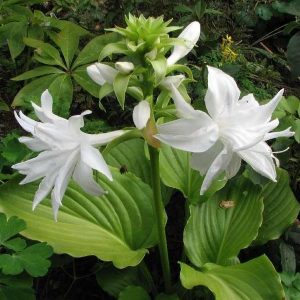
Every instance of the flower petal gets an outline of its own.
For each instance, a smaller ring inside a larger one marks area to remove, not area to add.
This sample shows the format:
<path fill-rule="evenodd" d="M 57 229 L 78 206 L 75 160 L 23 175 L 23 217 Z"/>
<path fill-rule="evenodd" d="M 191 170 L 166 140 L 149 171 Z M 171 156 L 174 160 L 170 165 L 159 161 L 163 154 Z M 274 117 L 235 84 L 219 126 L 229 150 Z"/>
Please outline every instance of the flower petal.
<path fill-rule="evenodd" d="M 176 62 L 188 54 L 193 48 L 196 44 L 200 36 L 201 26 L 200 28 L 200 23 L 196 21 L 193 21 L 195 22 L 190 23 L 181 33 L 178 37 L 179 39 L 183 39 L 185 43 L 184 45 L 175 45 L 171 54 L 168 58 L 167 61 L 168 66 L 175 64 Z"/>
<path fill-rule="evenodd" d="M 136 105 L 133 110 L 133 121 L 135 125 L 138 129 L 141 129 L 145 128 L 150 117 L 151 108 L 148 102 L 149 101 L 143 100 Z"/>
<path fill-rule="evenodd" d="M 116 62 L 115 65 L 116 71 L 117 69 L 120 73 L 124 74 L 128 74 L 134 70 L 134 64 L 130 62 Z"/>
<path fill-rule="evenodd" d="M 51 95 L 48 89 L 47 89 L 42 93 L 41 98 L 41 108 L 45 111 L 52 113 L 53 100 Z"/>
<path fill-rule="evenodd" d="M 291 132 L 291 127 L 288 128 L 282 131 L 274 132 L 267 133 L 265 136 L 265 140 L 268 140 L 280 137 L 290 137 L 294 135 L 296 133 L 292 131 Z"/>
<path fill-rule="evenodd" d="M 228 164 L 227 168 L 225 169 L 226 173 L 226 177 L 229 179 L 235 176 L 238 172 L 241 166 L 241 158 L 235 153 L 233 153 L 232 157 L 229 163 Z"/>
<path fill-rule="evenodd" d="M 21 137 L 17 140 L 20 140 L 18 141 L 26 145 L 30 150 L 38 152 L 41 151 L 45 150 L 49 150 L 50 149 L 50 145 L 49 145 L 37 138 L 25 137 Z"/>
<path fill-rule="evenodd" d="M 270 179 L 274 181 L 276 181 L 276 173 L 275 164 L 274 164 L 272 151 L 268 144 L 264 142 L 260 142 L 251 148 L 241 151 L 240 150 L 237 154 L 244 160 L 257 172 Z"/>
<path fill-rule="evenodd" d="M 18 116 L 18 114 L 15 110 L 14 112 L 14 115 L 17 121 L 24 130 L 28 132 L 33 133 L 34 131 L 35 124 L 39 123 L 31 119 L 26 116 L 21 112 L 20 111 Z"/>
<path fill-rule="evenodd" d="M 179 86 L 185 78 L 185 76 L 181 74 L 181 75 L 168 76 L 163 79 L 160 83 L 160 87 L 161 86 L 169 90 L 171 90 L 171 85 L 172 85 L 176 88 L 180 87 Z"/>
<path fill-rule="evenodd" d="M 80 160 L 79 160 L 76 166 L 73 174 L 73 178 L 80 186 L 85 192 L 95 196 L 101 195 L 105 193 L 103 189 L 97 184 L 93 178 L 93 172 L 91 167 L 90 167 Z"/>
<path fill-rule="evenodd" d="M 105 175 L 108 179 L 113 180 L 111 172 L 110 172 L 109 168 L 100 152 L 92 146 L 82 145 L 81 148 L 81 160 L 87 165 L 93 169 L 94 169 Z"/>
<path fill-rule="evenodd" d="M 106 82 L 103 77 L 101 73 L 96 66 L 96 64 L 94 64 L 87 67 L 87 72 L 90 78 L 96 83 L 101 86 Z"/>
<path fill-rule="evenodd" d="M 105 145 L 110 142 L 116 138 L 120 137 L 122 135 L 127 132 L 124 130 L 115 130 L 117 131 L 106 132 L 108 133 L 92 134 L 84 134 L 85 138 L 86 136 L 88 140 L 90 145 Z"/>
<path fill-rule="evenodd" d="M 113 84 L 113 82 L 118 72 L 117 70 L 113 68 L 108 65 L 101 63 L 96 63 L 92 65 L 88 67 L 87 66 L 87 70 L 88 74 L 91 78 L 93 80 L 97 83 L 102 86 L 105 83 Z"/>
<path fill-rule="evenodd" d="M 226 114 L 231 111 L 234 106 L 236 105 L 240 95 L 240 91 L 235 81 L 232 77 L 220 70 L 216 68 L 208 66 L 208 89 L 205 98 L 205 102 L 208 112 L 213 119 L 215 119 L 221 114 Z"/>
<path fill-rule="evenodd" d="M 170 122 L 158 126 L 158 133 L 154 137 L 163 142 L 175 148 L 187 151 L 194 152 L 203 152 L 210 148 L 214 144 L 218 138 L 218 131 L 217 127 L 206 114 L 207 118 L 189 119 L 180 119 Z"/>

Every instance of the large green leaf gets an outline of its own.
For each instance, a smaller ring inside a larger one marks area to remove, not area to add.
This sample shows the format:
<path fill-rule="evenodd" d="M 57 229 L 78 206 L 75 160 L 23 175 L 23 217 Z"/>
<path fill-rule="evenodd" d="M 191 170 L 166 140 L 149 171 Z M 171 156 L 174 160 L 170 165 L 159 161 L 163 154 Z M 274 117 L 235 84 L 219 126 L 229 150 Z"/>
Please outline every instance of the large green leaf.
<path fill-rule="evenodd" d="M 123 110 L 124 108 L 125 100 L 125 96 L 131 74 L 124 74 L 118 73 L 115 78 L 113 84 L 113 88 L 118 101 Z"/>
<path fill-rule="evenodd" d="M 49 87 L 49 91 L 53 98 L 53 111 L 57 114 L 63 117 L 68 117 L 69 115 L 69 111 L 73 96 L 73 86 L 72 81 L 69 74 L 64 74 L 56 77 L 56 79 L 51 83 Z"/>
<path fill-rule="evenodd" d="M 48 75 L 40 77 L 32 81 L 22 88 L 15 97 L 12 104 L 13 107 L 17 106 L 21 106 L 27 103 L 27 104 L 31 102 L 39 102 L 42 92 L 46 90 L 55 79 L 59 76 L 61 75 L 58 74 L 50 74 L 52 75 Z"/>
<path fill-rule="evenodd" d="M 210 199 L 204 203 L 196 206 L 190 205 L 190 217 L 185 228 L 184 235 L 184 242 L 186 253 L 192 263 L 200 268 L 207 263 L 214 263 L 222 265 L 230 264 L 234 262 L 240 250 L 247 247 L 256 237 L 262 221 L 263 204 L 259 188 L 243 177 L 230 183 L 223 189 L 217 193 Z"/>
<path fill-rule="evenodd" d="M 11 79 L 11 80 L 18 81 L 27 80 L 36 77 L 38 77 L 50 74 L 62 74 L 65 72 L 55 67 L 49 66 L 41 66 L 36 68 L 21 74 Z"/>
<path fill-rule="evenodd" d="M 10 33 L 9 31 L 9 36 L 7 40 L 8 45 L 11 56 L 13 60 L 19 55 L 21 54 L 25 47 L 25 44 L 23 43 L 23 39 L 26 35 L 28 26 L 27 26 L 26 22 L 11 22 L 9 25 Z"/>
<path fill-rule="evenodd" d="M 118 34 L 114 33 L 109 33 L 102 35 L 98 36 L 89 42 L 83 49 L 79 54 L 73 65 L 73 69 L 74 68 L 81 65 L 92 63 L 97 61 L 100 53 L 105 46 L 110 43 L 112 43 L 120 39 Z"/>
<path fill-rule="evenodd" d="M 216 191 L 220 189 L 225 185 L 226 181 L 224 180 L 216 180 L 205 194 L 200 198 L 200 189 L 203 179 L 200 175 L 198 171 L 191 169 L 190 164 L 190 153 L 172 148 L 166 145 L 162 145 L 160 152 L 160 166 L 161 178 L 164 184 L 170 187 L 180 190 L 189 201 L 191 203 L 196 203 L 200 201 L 204 201 Z"/>
<path fill-rule="evenodd" d="M 256 244 L 262 244 L 270 240 L 279 238 L 283 233 L 296 219 L 299 212 L 299 204 L 295 198 L 291 189 L 289 185 L 289 177 L 288 172 L 282 169 L 277 169 L 277 183 L 272 182 L 268 183 L 263 189 L 262 193 L 264 205 L 263 222 L 259 230 L 258 235 L 255 241 Z"/>
<path fill-rule="evenodd" d="M 289 64 L 291 68 L 291 71 L 294 76 L 300 76 L 300 32 L 297 32 L 290 40 L 287 47 L 287 59 Z"/>
<path fill-rule="evenodd" d="M 4 212 L 9 216 L 16 215 L 25 220 L 28 228 L 21 233 L 26 237 L 37 240 L 45 241 L 54 248 L 56 253 L 67 253 L 75 257 L 94 255 L 105 261 L 112 261 L 115 266 L 119 268 L 137 265 L 143 258 L 147 252 L 147 248 L 155 244 L 155 239 L 153 239 L 154 218 L 152 206 L 152 192 L 148 185 L 130 173 L 122 174 L 116 169 L 112 169 L 114 181 L 109 181 L 105 176 L 100 176 L 102 186 L 108 193 L 101 197 L 93 197 L 83 192 L 75 183 L 71 182 L 65 194 L 58 218 L 58 222 L 54 222 L 50 201 L 44 201 L 37 207 L 36 211 L 32 212 L 32 201 L 38 184 L 28 184 L 20 187 L 17 180 L 10 181 L 0 187 L 0 210 Z"/>
<path fill-rule="evenodd" d="M 99 94 L 99 91 L 101 87 L 92 80 L 91 79 L 88 75 L 86 70 L 87 66 L 88 65 L 84 65 L 77 68 L 76 69 L 73 73 L 72 71 L 72 75 L 75 80 L 81 87 L 87 91 L 93 96 L 98 98 Z"/>
<path fill-rule="evenodd" d="M 284 299 L 284 293 L 280 283 L 280 279 L 269 259 L 265 255 L 245 263 L 227 267 L 210 264 L 205 265 L 205 269 L 203 272 L 197 271 L 188 265 L 181 263 L 181 269 L 180 278 L 182 283 L 185 288 L 190 289 L 196 286 L 202 285 L 208 287 L 215 295 L 217 300 L 278 300 Z"/>

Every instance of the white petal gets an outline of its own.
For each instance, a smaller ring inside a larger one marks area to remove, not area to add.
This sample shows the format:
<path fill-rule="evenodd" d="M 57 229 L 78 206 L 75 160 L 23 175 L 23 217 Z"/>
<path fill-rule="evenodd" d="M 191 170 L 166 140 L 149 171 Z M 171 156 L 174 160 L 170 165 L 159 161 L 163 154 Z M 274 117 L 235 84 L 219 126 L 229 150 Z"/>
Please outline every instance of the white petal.
<path fill-rule="evenodd" d="M 243 97 L 238 101 L 238 105 L 242 105 L 243 109 L 247 109 L 260 107 L 259 106 L 259 104 L 252 93 Z"/>
<path fill-rule="evenodd" d="M 85 134 L 89 142 L 89 144 L 94 145 L 105 145 L 110 142 L 116 138 L 120 137 L 122 135 L 127 132 L 124 130 L 117 130 L 111 132 L 96 134 Z"/>
<path fill-rule="evenodd" d="M 209 187 L 214 179 L 220 174 L 227 169 L 227 167 L 230 162 L 232 158 L 232 152 L 229 148 L 225 147 L 223 149 L 215 159 L 209 168 L 207 172 L 201 187 L 200 194 L 202 196 Z"/>
<path fill-rule="evenodd" d="M 63 197 L 67 187 L 69 181 L 73 173 L 79 154 L 77 151 L 73 151 L 66 160 L 65 162 L 60 169 L 56 178 L 54 187 L 52 193 L 52 199 L 57 203 L 61 203 Z"/>
<path fill-rule="evenodd" d="M 81 150 L 81 160 L 87 165 L 93 169 L 94 169 L 105 175 L 108 179 L 113 180 L 112 175 L 102 155 L 101 154 L 98 150 L 91 146 L 82 145 Z"/>
<path fill-rule="evenodd" d="M 274 132 L 267 133 L 265 136 L 265 140 L 268 140 L 280 137 L 290 137 L 294 135 L 296 133 L 294 132 L 290 131 L 291 127 L 288 128 L 282 131 Z"/>
<path fill-rule="evenodd" d="M 240 90 L 239 90 L 235 81 L 232 77 L 220 70 L 216 68 L 208 66 L 208 89 L 205 98 L 205 102 L 208 112 L 213 119 L 216 119 L 219 115 L 223 113 L 225 114 L 231 111 L 234 106 L 236 105 L 240 95 Z"/>
<path fill-rule="evenodd" d="M 108 65 L 100 63 L 97 63 L 95 64 L 102 77 L 104 80 L 104 82 L 106 82 L 112 85 L 115 78 L 118 73 L 118 71 L 117 70 L 113 68 Z"/>
<path fill-rule="evenodd" d="M 226 177 L 229 179 L 235 176 L 238 172 L 241 166 L 241 159 L 237 154 L 233 153 L 232 157 L 229 163 L 228 164 L 227 168 L 225 169 L 226 173 Z"/>
<path fill-rule="evenodd" d="M 41 97 L 41 107 L 44 111 L 48 111 L 48 112 L 52 113 L 52 109 L 53 101 L 52 97 L 49 91 L 48 90 L 47 88 L 42 94 Z"/>
<path fill-rule="evenodd" d="M 52 207 L 54 218 L 54 219 L 57 223 L 58 216 L 58 212 L 61 205 L 62 205 L 61 202 L 57 202 L 54 196 L 53 195 L 53 194 L 54 193 L 52 189 L 51 198 Z"/>
<path fill-rule="evenodd" d="M 75 115 L 70 117 L 68 120 L 69 129 L 73 131 L 72 132 L 79 134 L 80 134 L 80 127 L 81 129 L 84 125 L 84 116 L 92 113 L 92 111 L 88 110 L 86 110 L 79 115 Z"/>
<path fill-rule="evenodd" d="M 27 117 L 21 112 L 20 111 L 20 116 L 18 115 L 16 111 L 14 111 L 14 115 L 16 119 L 22 128 L 28 132 L 32 133 L 34 132 L 34 128 L 37 123 L 37 122 Z"/>
<path fill-rule="evenodd" d="M 197 42 L 200 36 L 200 30 L 201 32 L 200 23 L 196 21 L 195 21 L 191 23 L 181 32 L 181 34 L 177 37 L 184 40 L 185 41 L 185 45 L 175 45 L 173 50 L 170 56 L 168 57 L 167 62 L 168 66 L 175 64 L 176 62 L 188 54 L 193 48 Z"/>
<path fill-rule="evenodd" d="M 84 163 L 80 160 L 79 160 L 76 166 L 73 174 L 73 178 L 81 187 L 85 192 L 90 194 L 96 196 L 104 194 L 104 190 L 97 184 L 93 178 L 93 173 L 92 168 Z"/>
<path fill-rule="evenodd" d="M 36 115 L 39 119 L 40 120 L 45 123 L 52 123 L 58 121 L 63 122 L 67 122 L 67 120 L 56 115 L 51 112 L 52 111 L 45 110 L 33 102 L 31 102 L 32 106 L 34 109 Z"/>
<path fill-rule="evenodd" d="M 133 121 L 135 125 L 138 129 L 141 129 L 145 128 L 150 117 L 151 108 L 148 102 L 149 101 L 143 100 L 136 105 L 133 110 Z"/>
<path fill-rule="evenodd" d="M 158 126 L 158 134 L 155 135 L 155 138 L 175 148 L 187 151 L 194 152 L 203 152 L 210 148 L 214 144 L 218 138 L 218 130 L 216 125 L 212 122 L 210 118 L 206 115 L 209 119 L 204 118 L 192 119 L 180 119 L 170 122 Z"/>
<path fill-rule="evenodd" d="M 160 85 L 169 90 L 171 89 L 171 85 L 172 85 L 176 88 L 178 88 L 181 83 L 185 78 L 185 76 L 183 75 L 175 75 L 173 76 L 168 76 L 163 79 L 160 83 Z"/>
<path fill-rule="evenodd" d="M 96 66 L 96 64 L 94 64 L 87 67 L 87 72 L 90 78 L 96 83 L 101 86 L 106 82 L 103 77 L 101 73 Z"/>
<path fill-rule="evenodd" d="M 282 98 L 284 91 L 284 89 L 281 89 L 274 97 L 273 99 L 266 104 L 261 106 L 260 107 L 260 111 L 263 113 L 261 113 L 268 122 L 271 119 L 272 115 L 272 114 Z"/>
<path fill-rule="evenodd" d="M 220 153 L 224 147 L 221 141 L 217 141 L 215 144 L 206 151 L 202 153 L 192 153 L 191 157 L 190 164 L 192 168 L 199 171 L 202 176 L 207 172 L 210 166 L 216 158 Z"/>
<path fill-rule="evenodd" d="M 273 157 L 272 151 L 270 147 L 265 142 L 261 142 L 251 148 L 246 150 L 240 151 L 237 154 L 244 160 L 257 172 L 270 179 L 274 181 L 276 181 L 276 171 L 274 162 L 272 157 Z"/>
<path fill-rule="evenodd" d="M 47 144 L 37 138 L 25 137 L 21 137 L 17 140 L 22 143 L 26 145 L 30 150 L 38 152 L 41 151 L 50 149 L 50 145 Z"/>
<path fill-rule="evenodd" d="M 124 74 L 128 74 L 134 70 L 134 64 L 130 62 L 116 62 L 115 65 L 116 71 L 117 69 L 120 73 Z"/>

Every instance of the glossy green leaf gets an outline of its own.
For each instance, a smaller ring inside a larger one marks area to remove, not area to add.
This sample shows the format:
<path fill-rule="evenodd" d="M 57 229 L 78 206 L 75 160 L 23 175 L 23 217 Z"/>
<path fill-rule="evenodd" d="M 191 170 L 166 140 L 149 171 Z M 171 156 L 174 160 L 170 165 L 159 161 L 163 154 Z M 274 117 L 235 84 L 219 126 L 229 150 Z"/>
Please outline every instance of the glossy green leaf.
<path fill-rule="evenodd" d="M 267 257 L 264 255 L 245 263 L 232 266 L 220 266 L 212 264 L 206 264 L 203 272 L 198 271 L 183 263 L 181 263 L 181 269 L 180 278 L 182 283 L 185 288 L 190 289 L 196 286 L 202 285 L 207 287 L 215 294 L 216 300 L 232 300 L 236 299 L 241 300 L 271 300 L 280 300 L 284 299 L 284 293 L 281 285 L 279 276 L 271 263 Z"/>
<path fill-rule="evenodd" d="M 108 56 L 112 55 L 113 54 L 126 54 L 128 53 L 128 49 L 127 48 L 123 42 L 114 42 L 116 43 L 111 43 L 104 46 L 99 55 L 98 60 L 99 61 L 101 61 Z"/>
<path fill-rule="evenodd" d="M 38 184 L 29 184 L 19 187 L 17 179 L 0 186 L 0 210 L 9 215 L 16 215 L 25 220 L 28 228 L 21 233 L 25 236 L 32 239 L 45 241 L 54 248 L 55 253 L 66 253 L 75 257 L 94 255 L 105 261 L 112 261 L 116 267 L 121 268 L 137 265 L 143 258 L 147 252 L 147 248 L 155 244 L 156 238 L 153 234 L 155 226 L 152 205 L 152 192 L 148 185 L 144 183 L 131 173 L 121 174 L 117 168 L 112 170 L 114 181 L 109 181 L 105 176 L 100 176 L 100 184 L 108 193 L 101 197 L 94 197 L 85 193 L 75 184 L 71 182 L 64 196 L 63 203 L 58 216 L 58 222 L 54 221 L 50 202 L 44 200 L 32 213 L 32 202 Z"/>
<path fill-rule="evenodd" d="M 120 106 L 124 109 L 125 100 L 125 96 L 129 81 L 131 74 L 124 74 L 118 73 L 115 78 L 113 84 L 113 88 Z"/>
<path fill-rule="evenodd" d="M 99 94 L 100 86 L 93 81 L 88 75 L 86 69 L 87 65 L 86 65 L 76 68 L 76 69 L 72 74 L 72 76 L 79 85 L 85 90 L 93 96 L 98 98 Z"/>
<path fill-rule="evenodd" d="M 261 244 L 265 243 L 270 240 L 279 238 L 284 232 L 296 219 L 299 212 L 300 207 L 289 185 L 289 176 L 286 170 L 281 169 L 277 169 L 277 183 L 271 182 L 265 185 L 263 189 L 262 194 L 264 206 L 263 218 L 263 222 L 259 230 L 258 235 L 255 241 L 255 244 Z"/>
<path fill-rule="evenodd" d="M 7 41 L 10 53 L 13 60 L 18 56 L 21 54 L 25 47 L 24 42 L 23 44 L 23 39 L 26 35 L 27 31 L 27 24 L 24 22 L 11 22 L 10 25 L 10 31 L 9 36 L 7 39 Z"/>
<path fill-rule="evenodd" d="M 79 54 L 75 61 L 73 65 L 73 69 L 74 68 L 78 66 L 87 64 L 92 63 L 97 61 L 100 53 L 105 46 L 110 43 L 115 42 L 119 40 L 119 36 L 115 33 L 106 33 L 108 34 L 101 35 L 96 37 L 89 42 L 83 49 Z"/>
<path fill-rule="evenodd" d="M 184 231 L 184 244 L 187 256 L 194 265 L 201 267 L 207 263 L 215 263 L 221 265 L 226 265 L 234 263 L 241 249 L 245 248 L 250 245 L 257 235 L 260 226 L 262 222 L 262 218 L 263 204 L 260 192 L 260 188 L 244 178 L 241 178 L 232 182 L 204 203 L 190 206 L 190 217 Z"/>
<path fill-rule="evenodd" d="M 42 92 L 46 90 L 55 79 L 60 75 L 56 74 L 52 74 L 50 75 L 42 76 L 42 77 L 35 79 L 23 87 L 18 93 L 15 97 L 12 104 L 12 107 L 21 106 L 27 103 L 28 105 L 31 101 L 37 103 L 41 100 L 40 99 Z"/>
<path fill-rule="evenodd" d="M 65 72 L 55 67 L 49 66 L 41 66 L 21 74 L 11 79 L 11 80 L 18 81 L 27 80 L 36 77 L 38 77 L 50 74 L 62 74 Z"/>
<path fill-rule="evenodd" d="M 72 102 L 73 94 L 73 84 L 69 74 L 64 74 L 56 77 L 54 81 L 50 84 L 49 89 L 49 91 L 53 98 L 53 112 L 63 117 L 68 117 L 69 115 L 69 110 Z"/>
<path fill-rule="evenodd" d="M 6 102 L 1 99 L 0 100 L 0 111 L 10 111 L 10 109 L 8 105 L 7 106 Z"/>
<path fill-rule="evenodd" d="M 121 292 L 118 298 L 118 300 L 151 300 L 150 296 L 148 294 L 142 287 L 136 286 L 128 286 Z"/>

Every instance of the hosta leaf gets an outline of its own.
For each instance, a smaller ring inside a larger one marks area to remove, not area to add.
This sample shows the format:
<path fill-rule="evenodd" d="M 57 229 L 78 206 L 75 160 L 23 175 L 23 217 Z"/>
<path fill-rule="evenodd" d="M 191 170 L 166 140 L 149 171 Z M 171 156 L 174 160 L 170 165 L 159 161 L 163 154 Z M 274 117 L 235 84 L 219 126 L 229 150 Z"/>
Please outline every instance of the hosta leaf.
<path fill-rule="evenodd" d="M 155 244 L 156 240 L 152 235 L 155 227 L 152 205 L 152 192 L 148 185 L 130 173 L 122 174 L 117 169 L 113 169 L 113 183 L 101 175 L 101 185 L 108 193 L 101 197 L 93 197 L 83 192 L 75 183 L 71 182 L 65 194 L 58 218 L 58 222 L 54 221 L 50 202 L 45 200 L 37 207 L 36 211 L 32 213 L 32 202 L 38 184 L 29 184 L 19 187 L 17 179 L 0 186 L 0 210 L 9 215 L 16 215 L 25 220 L 28 228 L 21 233 L 25 236 L 36 240 L 45 241 L 54 248 L 56 253 L 67 253 L 75 257 L 94 255 L 105 261 L 112 261 L 116 267 L 121 268 L 137 265 L 147 252 L 147 248 Z"/>
<path fill-rule="evenodd" d="M 92 63 L 97 61 L 100 53 L 105 46 L 106 45 L 110 43 L 112 43 L 120 39 L 120 37 L 115 33 L 109 33 L 102 35 L 98 36 L 90 41 L 83 49 L 79 54 L 73 65 L 73 69 L 74 68 L 78 66 L 87 64 Z"/>
<path fill-rule="evenodd" d="M 271 300 L 280 300 L 284 299 L 284 293 L 280 283 L 280 279 L 273 266 L 267 257 L 265 255 L 245 263 L 227 267 L 210 264 L 205 265 L 205 270 L 203 272 L 197 271 L 191 267 L 181 262 L 181 269 L 180 278 L 182 283 L 185 288 L 189 289 L 200 285 L 208 287 L 215 295 L 217 300 L 232 300 L 236 299 L 241 300 Z"/>
<path fill-rule="evenodd" d="M 262 244 L 270 240 L 279 238 L 283 233 L 296 219 L 299 212 L 300 207 L 289 185 L 289 177 L 288 172 L 282 169 L 277 169 L 277 183 L 271 182 L 264 186 L 262 193 L 264 205 L 263 222 L 259 230 L 258 235 L 255 241 L 256 244 Z"/>
<path fill-rule="evenodd" d="M 19 81 L 30 79 L 35 77 L 39 77 L 44 75 L 53 74 L 62 74 L 65 72 L 55 67 L 49 66 L 41 66 L 26 72 L 17 76 L 13 78 L 10 80 Z"/>
<path fill-rule="evenodd" d="M 57 76 L 54 81 L 50 84 L 49 89 L 49 91 L 53 98 L 53 110 L 56 114 L 61 116 L 64 117 L 68 117 L 69 115 L 69 111 L 73 96 L 73 84 L 69 74 L 63 74 L 58 76 Z"/>
<path fill-rule="evenodd" d="M 113 84 L 113 88 L 120 106 L 124 109 L 125 99 L 125 95 L 128 85 L 131 74 L 124 74 L 118 73 L 115 78 Z"/>
<path fill-rule="evenodd" d="M 128 286 L 121 292 L 118 298 L 118 300 L 151 300 L 150 296 L 148 294 L 142 287 L 138 286 Z"/>
<path fill-rule="evenodd" d="M 12 104 L 13 107 L 20 106 L 27 104 L 30 104 L 31 100 L 33 102 L 39 103 L 42 92 L 46 90 L 55 79 L 60 75 L 56 74 L 52 74 L 50 75 L 42 76 L 42 77 L 35 79 L 23 87 L 18 93 L 15 97 Z"/>
<path fill-rule="evenodd" d="M 88 92 L 93 96 L 98 98 L 99 94 L 100 86 L 93 81 L 91 79 L 88 75 L 86 70 L 87 66 L 86 64 L 85 66 L 81 66 L 76 69 L 72 74 L 72 76 L 75 80 L 82 88 Z"/>
<path fill-rule="evenodd" d="M 255 238 L 262 221 L 263 204 L 259 188 L 243 178 L 238 179 L 240 180 L 233 181 L 207 201 L 196 206 L 190 205 L 190 217 L 184 231 L 184 243 L 187 255 L 192 263 L 200 268 L 206 263 L 214 263 L 224 265 L 233 263 L 240 250 L 247 247 Z"/>

